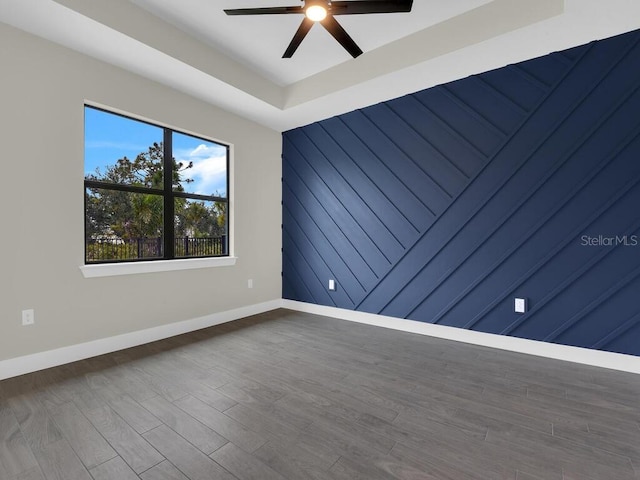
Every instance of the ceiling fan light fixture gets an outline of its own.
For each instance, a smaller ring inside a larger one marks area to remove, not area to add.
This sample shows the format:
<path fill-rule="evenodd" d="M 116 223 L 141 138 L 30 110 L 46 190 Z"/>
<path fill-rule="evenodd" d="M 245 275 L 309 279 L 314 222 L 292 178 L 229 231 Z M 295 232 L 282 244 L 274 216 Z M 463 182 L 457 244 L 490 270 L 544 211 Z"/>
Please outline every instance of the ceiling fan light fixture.
<path fill-rule="evenodd" d="M 315 4 L 310 6 L 306 8 L 305 14 L 308 19 L 316 22 L 321 21 L 325 19 L 327 15 L 327 10 L 324 6 Z"/>
<path fill-rule="evenodd" d="M 319 22 L 324 29 L 354 58 L 359 57 L 363 52 L 336 19 L 335 16 L 348 15 L 411 12 L 413 0 L 300 0 L 304 6 L 286 6 L 255 8 L 227 9 L 224 10 L 227 15 L 258 15 L 303 14 L 306 15 L 284 53 L 282 58 L 291 58 L 313 26 Z"/>

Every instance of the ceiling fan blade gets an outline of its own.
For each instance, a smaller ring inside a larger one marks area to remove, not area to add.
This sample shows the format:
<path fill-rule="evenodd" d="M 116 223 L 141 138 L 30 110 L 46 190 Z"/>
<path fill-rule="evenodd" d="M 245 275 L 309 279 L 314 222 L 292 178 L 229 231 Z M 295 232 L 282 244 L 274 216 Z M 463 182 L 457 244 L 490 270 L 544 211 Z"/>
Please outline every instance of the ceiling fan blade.
<path fill-rule="evenodd" d="M 285 52 L 282 58 L 291 58 L 315 22 L 305 17 L 299 27 L 290 43 Z"/>
<path fill-rule="evenodd" d="M 332 15 L 328 15 L 325 19 L 320 22 L 327 31 L 351 54 L 355 58 L 362 54 L 363 52 L 354 41 Z"/>
<path fill-rule="evenodd" d="M 361 14 L 386 13 L 411 12 L 413 0 L 360 0 L 358 1 L 331 1 L 331 14 L 336 15 Z"/>
<path fill-rule="evenodd" d="M 293 6 L 291 7 L 278 7 L 256 8 L 230 9 L 223 10 L 228 15 L 253 15 L 276 14 L 304 14 L 304 9 L 299 6 Z"/>

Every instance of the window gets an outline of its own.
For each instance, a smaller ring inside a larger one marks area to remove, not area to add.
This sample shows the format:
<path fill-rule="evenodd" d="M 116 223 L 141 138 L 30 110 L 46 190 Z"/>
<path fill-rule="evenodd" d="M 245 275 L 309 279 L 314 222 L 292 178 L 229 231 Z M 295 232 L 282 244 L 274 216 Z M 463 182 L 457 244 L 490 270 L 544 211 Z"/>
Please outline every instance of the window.
<path fill-rule="evenodd" d="M 85 107 L 85 264 L 228 256 L 228 235 L 229 147 L 216 142 L 127 117 L 90 106 Z"/>

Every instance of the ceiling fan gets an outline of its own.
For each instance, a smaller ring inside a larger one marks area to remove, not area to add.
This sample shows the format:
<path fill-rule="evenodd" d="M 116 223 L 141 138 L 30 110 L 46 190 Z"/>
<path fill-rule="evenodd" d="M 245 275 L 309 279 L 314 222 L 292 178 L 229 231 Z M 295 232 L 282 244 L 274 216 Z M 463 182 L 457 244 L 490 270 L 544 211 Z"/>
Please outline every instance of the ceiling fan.
<path fill-rule="evenodd" d="M 224 10 L 227 15 L 252 15 L 275 14 L 303 14 L 305 17 L 286 50 L 282 58 L 291 58 L 313 25 L 318 22 L 355 58 L 364 53 L 333 16 L 340 15 L 411 12 L 413 0 L 361 0 L 341 1 L 319 0 L 301 0 L 305 4 L 301 6 L 292 6 L 257 8 L 228 9 Z"/>

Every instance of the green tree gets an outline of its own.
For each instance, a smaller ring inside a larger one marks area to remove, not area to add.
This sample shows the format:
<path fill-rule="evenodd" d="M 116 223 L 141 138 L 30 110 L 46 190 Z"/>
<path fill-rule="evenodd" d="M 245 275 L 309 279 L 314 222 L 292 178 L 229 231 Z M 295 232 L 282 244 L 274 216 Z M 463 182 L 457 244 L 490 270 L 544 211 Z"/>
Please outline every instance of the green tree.
<path fill-rule="evenodd" d="M 138 154 L 134 160 L 125 157 L 118 159 L 114 165 L 108 166 L 103 173 L 98 168 L 95 174 L 86 175 L 86 179 L 113 183 L 156 188 L 162 188 L 163 182 L 163 143 L 154 142 L 154 144 L 148 148 L 148 151 Z M 186 165 L 181 162 L 176 162 L 174 157 L 173 162 L 173 186 L 176 191 L 185 191 L 181 183 L 187 183 L 193 181 L 190 179 L 183 179 L 182 174 L 185 170 L 194 167 L 192 162 Z"/>
<path fill-rule="evenodd" d="M 176 208 L 176 236 L 182 237 L 186 236 L 193 237 L 218 237 L 225 234 L 226 224 L 220 221 L 218 202 L 207 205 L 208 202 L 201 201 L 189 200 L 181 209 Z"/>
<path fill-rule="evenodd" d="M 150 193 L 146 194 L 119 191 L 105 188 L 88 188 L 85 195 L 86 207 L 86 229 L 87 237 L 93 239 L 115 236 L 122 239 L 158 237 L 162 235 L 163 227 L 163 201 L 162 196 Z M 163 143 L 154 143 L 147 151 L 139 154 L 132 160 L 125 156 L 103 171 L 97 169 L 95 173 L 87 175 L 85 179 L 101 182 L 153 188 L 163 188 Z M 174 191 L 184 191 L 183 185 L 194 180 L 184 177 L 184 172 L 193 167 L 193 163 L 176 162 L 173 158 L 172 183 Z M 176 216 L 184 216 L 182 210 L 187 209 L 191 203 L 179 198 L 175 204 Z M 210 219 L 216 223 L 217 219 Z M 201 224 L 198 228 L 202 230 Z M 193 212 L 190 217 L 194 217 Z"/>

